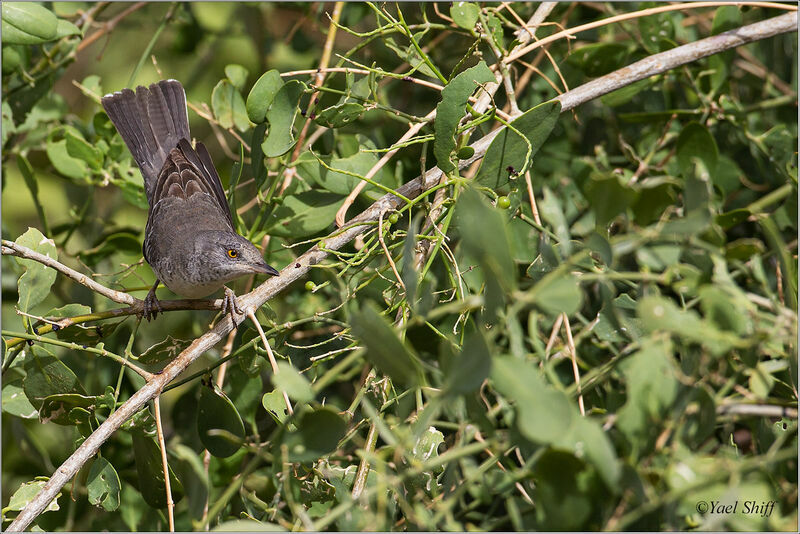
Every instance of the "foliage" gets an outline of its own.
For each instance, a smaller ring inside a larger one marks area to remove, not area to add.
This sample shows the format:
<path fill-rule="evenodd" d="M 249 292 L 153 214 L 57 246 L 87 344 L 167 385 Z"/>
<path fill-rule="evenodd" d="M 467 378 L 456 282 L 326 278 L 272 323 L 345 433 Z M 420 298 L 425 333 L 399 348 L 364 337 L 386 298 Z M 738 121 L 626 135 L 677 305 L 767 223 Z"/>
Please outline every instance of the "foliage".
<path fill-rule="evenodd" d="M 780 36 L 710 57 L 633 84 L 563 114 L 553 96 L 649 55 L 778 14 L 778 10 L 730 6 L 665 12 L 601 26 L 546 45 L 497 71 L 511 77 L 482 108 L 477 101 L 496 77 L 489 68 L 528 38 L 519 28 L 539 4 L 345 4 L 331 22 L 328 4 L 3 4 L 3 238 L 34 249 L 113 288 L 143 297 L 154 277 L 140 254 L 147 207 L 139 171 L 98 102 L 103 93 L 168 77 L 180 79 L 187 88 L 193 134 L 211 148 L 240 232 L 262 248 L 269 263 L 283 268 L 314 244 L 331 255 L 257 312 L 279 365 L 275 375 L 254 325 L 246 320 L 231 339 L 205 355 L 160 397 L 169 471 L 163 469 L 153 406 L 144 407 L 108 440 L 35 524 L 45 530 L 167 530 L 165 472 L 170 480 L 177 529 L 475 530 L 797 530 L 797 36 Z M 4 255 L 3 260 L 2 472 L 4 528 L 65 458 L 145 383 L 124 361 L 157 372 L 206 330 L 214 312 L 172 311 L 149 323 L 113 312 L 120 306 L 34 261 Z M 440 183 L 369 225 L 361 236 L 340 251 L 327 248 L 337 212 L 357 185 L 366 184 L 348 211 L 349 218 L 436 164 L 446 172 Z M 651 5 L 562 3 L 536 31 L 538 37 Z M 478 164 L 457 170 L 475 151 L 468 146 L 500 125 L 507 125 Z M 317 74 L 328 35 L 335 45 L 328 66 L 348 68 Z M 775 503 L 771 513 L 744 513 L 745 503 Z M 719 513 L 702 506 L 738 502 L 737 512 Z M 395 145 L 411 125 L 422 124 L 418 133 Z M 373 171 L 380 158 L 397 147 L 388 165 Z"/>

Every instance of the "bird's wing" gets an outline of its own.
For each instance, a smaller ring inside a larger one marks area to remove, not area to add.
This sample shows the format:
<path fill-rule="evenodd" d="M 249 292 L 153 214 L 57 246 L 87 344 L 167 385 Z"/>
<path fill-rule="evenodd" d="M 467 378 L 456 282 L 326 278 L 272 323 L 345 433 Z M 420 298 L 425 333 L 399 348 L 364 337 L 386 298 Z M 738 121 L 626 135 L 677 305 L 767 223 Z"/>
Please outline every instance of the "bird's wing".
<path fill-rule="evenodd" d="M 193 195 L 199 193 L 207 195 L 219 209 L 225 225 L 234 230 L 232 215 L 229 207 L 218 175 L 205 147 L 199 143 L 196 151 L 186 139 L 181 139 L 176 148 L 172 149 L 168 155 L 161 171 L 157 178 L 153 192 L 151 206 L 151 213 L 157 204 L 165 198 L 174 197 L 190 200 Z"/>

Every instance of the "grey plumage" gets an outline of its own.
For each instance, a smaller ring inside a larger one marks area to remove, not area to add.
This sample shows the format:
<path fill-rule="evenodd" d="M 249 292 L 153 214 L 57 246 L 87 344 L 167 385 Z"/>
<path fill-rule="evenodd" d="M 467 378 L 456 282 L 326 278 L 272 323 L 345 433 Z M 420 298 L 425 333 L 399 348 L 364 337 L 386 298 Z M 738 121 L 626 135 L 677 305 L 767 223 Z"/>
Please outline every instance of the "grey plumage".
<path fill-rule="evenodd" d="M 193 148 L 190 142 L 185 92 L 177 80 L 163 80 L 147 88 L 140 86 L 134 91 L 127 89 L 103 97 L 102 104 L 130 151 L 142 172 L 149 210 L 143 247 L 144 256 L 158 278 L 175 293 L 192 298 L 207 296 L 237 277 L 251 273 L 279 274 L 276 270 L 265 263 L 259 251 L 247 240 L 236 233 L 231 212 L 218 174 L 204 145 L 200 142 Z M 150 317 L 160 310 L 154 286 L 145 300 L 144 315 Z M 238 311 L 233 293 L 227 287 L 225 304 Z"/>
<path fill-rule="evenodd" d="M 128 88 L 106 96 L 102 100 L 102 105 L 128 147 L 143 175 L 146 194 L 151 205 L 152 192 L 159 174 L 170 151 L 177 146 L 180 139 L 190 139 L 185 93 L 181 84 L 175 80 L 163 80 L 147 88 L 140 86 L 134 91 Z"/>

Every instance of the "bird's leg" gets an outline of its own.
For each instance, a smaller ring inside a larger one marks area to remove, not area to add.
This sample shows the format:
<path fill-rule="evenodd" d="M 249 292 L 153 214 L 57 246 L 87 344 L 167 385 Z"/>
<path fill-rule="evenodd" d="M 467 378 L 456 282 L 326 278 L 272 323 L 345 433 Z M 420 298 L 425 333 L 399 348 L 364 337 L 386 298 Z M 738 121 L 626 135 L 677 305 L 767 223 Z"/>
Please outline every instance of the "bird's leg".
<path fill-rule="evenodd" d="M 159 284 L 159 280 L 157 279 L 144 300 L 143 311 L 143 316 L 149 321 L 156 318 L 159 312 L 163 313 L 163 310 L 156 296 L 156 289 Z"/>
<path fill-rule="evenodd" d="M 230 310 L 231 318 L 235 323 L 235 318 L 234 313 L 239 315 L 243 315 L 243 311 L 238 305 L 235 293 L 231 289 L 224 285 L 225 294 L 223 298 L 222 309 L 221 309 L 223 318 Z"/>

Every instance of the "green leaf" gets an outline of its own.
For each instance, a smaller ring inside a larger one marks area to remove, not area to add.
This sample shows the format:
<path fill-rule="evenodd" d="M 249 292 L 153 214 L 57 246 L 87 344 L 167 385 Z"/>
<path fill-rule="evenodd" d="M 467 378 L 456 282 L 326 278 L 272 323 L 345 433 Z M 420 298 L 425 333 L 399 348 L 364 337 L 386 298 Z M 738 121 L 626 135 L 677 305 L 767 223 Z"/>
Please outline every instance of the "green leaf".
<path fill-rule="evenodd" d="M 17 154 L 17 165 L 30 192 L 38 215 L 43 228 L 48 235 L 50 233 L 49 226 L 47 222 L 47 218 L 41 203 L 39 195 L 38 182 L 36 178 L 34 170 L 27 157 L 22 154 Z"/>
<path fill-rule="evenodd" d="M 88 143 L 77 130 L 70 128 L 65 131 L 66 148 L 68 155 L 73 158 L 83 161 L 92 169 L 98 171 L 102 168 L 103 158 L 103 153 L 97 148 Z"/>
<path fill-rule="evenodd" d="M 523 436 L 534 443 L 549 444 L 557 442 L 570 431 L 577 416 L 574 408 L 564 393 L 548 387 L 540 376 L 540 372 L 530 364 L 510 356 L 493 357 L 491 373 L 491 379 L 495 388 L 507 399 L 516 401 L 515 408 L 515 424 Z"/>
<path fill-rule="evenodd" d="M 314 121 L 321 126 L 332 128 L 339 128 L 348 124 L 362 115 L 366 108 L 362 104 L 355 102 L 345 102 L 343 103 L 331 106 L 325 109 L 314 118 Z"/>
<path fill-rule="evenodd" d="M 286 403 L 280 391 L 274 390 L 263 395 L 262 400 L 262 405 L 267 412 L 272 416 L 276 423 L 283 424 L 288 416 Z"/>
<path fill-rule="evenodd" d="M 48 137 L 46 144 L 46 151 L 48 158 L 58 172 L 67 177 L 85 183 L 89 183 L 88 169 L 86 162 L 71 156 L 68 151 L 66 138 L 58 141 L 54 141 L 55 130 Z"/>
<path fill-rule="evenodd" d="M 10 45 L 2 47 L 2 73 L 10 75 L 24 66 L 24 58 L 22 53 L 20 53 L 19 47 L 25 45 Z M 4 141 L 13 131 L 13 121 L 11 121 L 11 108 L 5 99 L 2 104 L 4 109 L 3 114 L 4 120 L 3 125 L 4 131 L 2 132 Z M 6 107 L 8 111 L 9 126 L 6 125 L 5 119 L 6 115 Z M 11 130 L 7 132 L 5 131 L 8 126 Z"/>
<path fill-rule="evenodd" d="M 37 417 L 38 413 L 36 409 L 30 402 L 24 392 L 23 386 L 24 374 L 18 367 L 12 367 L 6 371 L 3 377 L 2 388 L 2 398 L 0 401 L 3 413 L 7 413 L 25 419 L 31 419 Z"/>
<path fill-rule="evenodd" d="M 224 70 L 226 77 L 237 90 L 238 91 L 242 90 L 247 80 L 248 70 L 243 66 L 236 64 L 228 64 Z"/>
<path fill-rule="evenodd" d="M 20 277 L 17 282 L 18 290 L 18 304 L 20 311 L 27 312 L 43 301 L 49 294 L 57 275 L 57 271 L 33 260 L 14 257 L 18 264 L 25 268 L 25 272 Z M 30 228 L 14 241 L 18 244 L 26 247 L 55 260 L 59 258 L 54 242 L 46 238 L 38 229 Z M 30 322 L 27 317 L 24 322 Z"/>
<path fill-rule="evenodd" d="M 659 431 L 657 424 L 677 397 L 679 384 L 676 377 L 676 370 L 672 358 L 672 345 L 669 340 L 650 338 L 644 338 L 641 349 L 624 361 L 621 366 L 627 385 L 627 402 L 619 409 L 617 425 L 636 449 L 647 447 L 648 439 L 652 440 L 652 434 Z"/>
<path fill-rule="evenodd" d="M 701 319 L 694 310 L 681 310 L 671 300 L 657 296 L 649 296 L 643 298 L 639 303 L 637 309 L 639 315 L 645 328 L 650 331 L 663 331 L 670 332 L 689 341 L 702 344 L 713 354 L 720 355 L 740 344 L 738 337 L 730 332 L 718 330 L 711 321 Z"/>
<path fill-rule="evenodd" d="M 246 106 L 246 110 L 249 118 L 253 123 L 257 124 L 264 123 L 267 111 L 271 105 L 276 94 L 283 85 L 279 72 L 273 69 L 266 72 L 256 81 L 247 97 Z"/>
<path fill-rule="evenodd" d="M 693 170 L 693 158 L 697 158 L 702 161 L 710 175 L 713 176 L 717 167 L 718 153 L 718 149 L 714 139 L 706 127 L 696 122 L 689 122 L 682 130 L 678 138 L 676 147 L 678 164 L 681 172 L 684 177 L 692 176 Z"/>
<path fill-rule="evenodd" d="M 233 84 L 227 80 L 221 80 L 214 88 L 212 92 L 212 109 L 217 120 L 223 128 L 230 128 L 235 126 L 238 130 L 243 131 L 247 130 L 250 126 L 244 100 L 239 92 Z"/>
<path fill-rule="evenodd" d="M 490 373 L 492 362 L 488 346 L 484 337 L 480 332 L 476 331 L 468 335 L 464 341 L 461 353 L 457 354 L 449 361 L 450 365 L 443 369 L 446 377 L 445 386 L 445 391 L 457 395 L 471 393 L 478 390 Z"/>
<path fill-rule="evenodd" d="M 625 65 L 628 54 L 628 46 L 622 43 L 612 42 L 602 42 L 589 44 L 573 50 L 567 58 L 567 63 L 576 67 L 582 71 L 586 76 L 593 77 L 598 77 L 609 73 Z"/>
<path fill-rule="evenodd" d="M 628 102 L 639 93 L 649 88 L 656 83 L 657 77 L 653 76 L 630 84 L 605 95 L 601 97 L 601 101 L 605 106 L 614 107 L 620 106 Z"/>
<path fill-rule="evenodd" d="M 63 19 L 59 19 L 57 25 L 56 35 L 56 39 L 59 39 L 63 37 L 75 35 L 83 35 L 80 29 L 69 21 Z"/>
<path fill-rule="evenodd" d="M 742 304 L 740 300 L 735 298 L 722 287 L 709 284 L 700 287 L 697 293 L 705 317 L 717 326 L 720 330 L 734 333 L 738 335 L 747 335 L 752 333 L 753 326 L 751 317 L 755 310 L 748 310 Z M 746 296 L 741 298 L 746 300 Z"/>
<path fill-rule="evenodd" d="M 179 477 L 183 482 L 188 502 L 188 506 L 192 519 L 198 520 L 202 518 L 204 509 L 208 503 L 209 488 L 208 473 L 204 470 L 202 456 L 184 444 L 171 442 L 169 448 L 175 459 L 170 458 L 170 465 L 174 467 Z"/>
<path fill-rule="evenodd" d="M 307 151 L 300 154 L 296 161 L 297 169 L 301 176 L 312 180 L 326 190 L 339 195 L 348 195 L 362 180 L 355 176 L 330 170 L 321 164 L 315 155 Z M 329 168 L 339 170 L 363 176 L 378 162 L 378 157 L 373 153 L 359 151 L 347 157 L 325 156 L 320 158 Z M 384 167 L 371 180 L 383 184 L 391 184 L 394 178 L 388 168 Z M 376 190 L 373 185 L 367 184 L 365 190 L 369 191 Z"/>
<path fill-rule="evenodd" d="M 639 17 L 638 22 L 639 30 L 642 36 L 641 43 L 647 52 L 653 54 L 667 50 L 675 46 L 673 41 L 675 37 L 675 25 L 674 21 L 680 21 L 672 13 L 660 13 L 645 17 Z M 655 7 L 658 3 L 652 2 L 647 5 L 647 7 Z"/>
<path fill-rule="evenodd" d="M 149 347 L 136 358 L 141 364 L 154 364 L 173 359 L 179 355 L 182 351 L 190 345 L 192 341 L 173 338 L 171 335 L 167 335 L 167 338 Z"/>
<path fill-rule="evenodd" d="M 25 368 L 26 376 L 23 382 L 23 389 L 31 404 L 36 407 L 42 407 L 44 399 L 52 395 L 76 393 L 84 396 L 86 392 L 77 377 L 71 369 L 44 348 L 34 345 L 25 359 Z"/>
<path fill-rule="evenodd" d="M 494 189 L 498 189 L 506 184 L 510 177 L 524 172 L 530 167 L 531 161 L 525 159 L 530 145 L 530 159 L 534 156 L 549 136 L 561 112 L 561 104 L 557 100 L 539 104 L 511 122 L 512 126 L 525 137 L 521 138 L 517 133 L 505 128 L 495 137 L 487 150 L 475 179 L 477 183 Z"/>
<path fill-rule="evenodd" d="M 269 132 L 262 145 L 263 154 L 267 157 L 278 157 L 289 151 L 296 143 L 292 130 L 300 99 L 303 94 L 305 86 L 301 81 L 291 80 L 278 89 L 275 94 L 271 105 L 266 113 L 266 120 L 269 124 Z"/>
<path fill-rule="evenodd" d="M 276 388 L 287 393 L 289 397 L 300 403 L 305 403 L 310 402 L 316 397 L 309 381 L 290 364 L 281 360 L 278 364 L 279 372 L 271 375 L 271 381 Z"/>
<path fill-rule="evenodd" d="M 297 424 L 297 431 L 286 434 L 284 442 L 289 449 L 289 462 L 311 462 L 337 450 L 339 442 L 344 436 L 347 429 L 347 424 L 341 416 L 333 409 L 326 407 L 320 407 L 315 409 L 305 411 L 301 416 Z"/>
<path fill-rule="evenodd" d="M 3 515 L 8 511 L 22 511 L 44 487 L 48 480 L 38 480 L 22 483 L 10 498 L 8 506 L 3 509 Z M 57 500 L 62 495 L 60 491 L 48 505 L 44 512 L 60 510 Z"/>
<path fill-rule="evenodd" d="M 246 434 L 241 417 L 233 404 L 227 396 L 212 383 L 201 388 L 198 406 L 197 428 L 200 439 L 207 450 L 215 457 L 224 458 L 231 456 L 240 449 Z"/>
<path fill-rule="evenodd" d="M 114 511 L 120 506 L 120 496 L 121 484 L 117 473 L 112 464 L 102 457 L 97 457 L 92 464 L 87 481 L 88 499 L 90 503 L 96 506 L 100 506 L 107 511 Z"/>
<path fill-rule="evenodd" d="M 541 513 L 537 514 L 537 530 L 553 531 L 557 530 L 572 531 L 590 530 L 589 521 L 596 506 L 596 497 L 592 495 L 591 479 L 583 460 L 568 452 L 550 449 L 539 456 L 534 466 L 533 475 L 537 481 L 533 496 L 536 502 L 541 508 Z"/>
<path fill-rule="evenodd" d="M 82 304 L 72 303 L 61 307 L 52 309 L 45 314 L 45 317 L 53 319 L 58 318 L 76 317 L 77 316 L 90 314 L 92 311 L 91 307 Z"/>
<path fill-rule="evenodd" d="M 344 200 L 340 195 L 312 190 L 286 197 L 281 204 L 274 211 L 271 218 L 272 222 L 266 229 L 267 233 L 274 236 L 298 239 L 310 236 L 328 228 L 334 221 L 335 214 Z"/>
<path fill-rule="evenodd" d="M 619 177 L 615 174 L 604 175 L 592 174 L 584 185 L 584 193 L 595 216 L 596 224 L 603 228 L 618 215 L 625 212 L 636 201 L 637 192 L 630 187 L 621 183 Z"/>
<path fill-rule="evenodd" d="M 44 398 L 39 409 L 39 414 L 40 422 L 44 423 L 51 422 L 62 425 L 69 426 L 75 423 L 70 417 L 70 412 L 73 408 L 78 407 L 84 408 L 88 411 L 94 410 L 97 402 L 97 397 L 78 394 L 76 393 L 67 393 L 50 395 Z"/>
<path fill-rule="evenodd" d="M 44 43 L 57 38 L 58 24 L 58 19 L 52 12 L 40 5 L 30 2 L 2 2 L 2 43 L 7 44 L 18 44 L 27 45 Z"/>
<path fill-rule="evenodd" d="M 132 439 L 133 449 L 137 475 L 138 488 L 145 502 L 153 508 L 162 509 L 167 505 L 163 464 L 159 447 L 154 437 L 138 427 L 133 427 L 130 432 Z M 175 475 L 171 467 L 168 467 L 168 472 L 173 500 L 176 504 L 183 498 L 184 492 L 181 482 Z"/>
<path fill-rule="evenodd" d="M 669 206 L 674 204 L 676 200 L 675 188 L 673 184 L 659 179 L 649 179 L 640 184 L 636 200 L 632 206 L 633 218 L 639 225 L 644 226 L 651 224 L 659 219 L 665 209 Z"/>
<path fill-rule="evenodd" d="M 570 316 L 580 310 L 582 304 L 583 296 L 578 280 L 569 273 L 554 271 L 546 275 L 536 284 L 532 290 L 535 297 L 537 306 L 544 311 L 553 315 L 564 313 Z"/>
<path fill-rule="evenodd" d="M 351 314 L 351 323 L 353 334 L 366 346 L 366 358 L 382 372 L 389 375 L 393 381 L 406 386 L 413 386 L 422 382 L 422 370 L 416 355 L 397 335 L 396 331 L 379 312 L 372 302 L 368 301 L 362 305 L 360 310 L 352 309 Z"/>
<path fill-rule="evenodd" d="M 434 122 L 435 137 L 433 151 L 440 169 L 446 173 L 450 172 L 456 169 L 450 158 L 456 147 L 455 135 L 459 123 L 464 116 L 469 96 L 474 92 L 478 84 L 496 81 L 494 75 L 483 60 L 476 65 L 461 72 L 448 83 L 442 91 L 442 99 L 437 106 Z"/>
<path fill-rule="evenodd" d="M 450 8 L 450 15 L 455 23 L 460 27 L 469 30 L 473 30 L 479 18 L 480 8 L 478 4 L 471 2 L 461 2 L 454 2 Z"/>
<path fill-rule="evenodd" d="M 511 254 L 510 240 L 508 235 L 506 219 L 496 208 L 489 206 L 481 194 L 471 188 L 466 190 L 459 196 L 456 215 L 463 246 L 469 255 L 479 262 L 485 277 L 494 277 L 504 289 L 509 290 L 515 286 L 515 268 Z"/>
<path fill-rule="evenodd" d="M 619 492 L 619 484 L 622 471 L 621 465 L 611 441 L 608 435 L 597 422 L 587 417 L 576 417 L 571 430 L 562 440 L 557 440 L 554 446 L 572 451 L 578 455 L 585 457 L 597 470 L 609 490 L 615 494 Z"/>
<path fill-rule="evenodd" d="M 229 388 L 229 397 L 240 414 L 245 423 L 255 424 L 255 416 L 258 409 L 259 402 L 265 389 L 263 381 L 259 372 L 257 370 L 254 374 L 250 374 L 241 366 L 232 366 L 228 368 L 227 381 Z M 260 355 L 256 358 L 265 364 L 264 368 L 268 367 L 266 360 Z M 260 362 L 257 369 L 261 369 Z M 242 356 L 238 360 L 242 362 Z"/>

